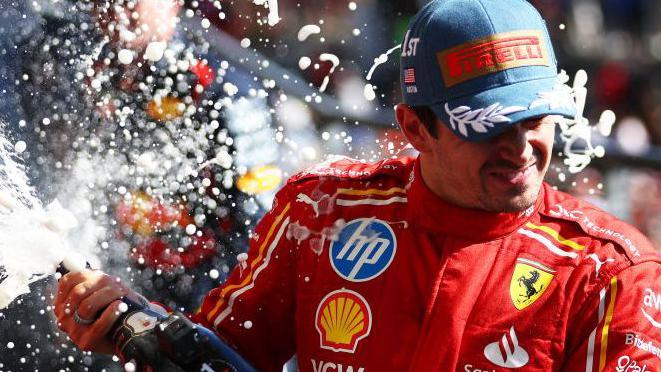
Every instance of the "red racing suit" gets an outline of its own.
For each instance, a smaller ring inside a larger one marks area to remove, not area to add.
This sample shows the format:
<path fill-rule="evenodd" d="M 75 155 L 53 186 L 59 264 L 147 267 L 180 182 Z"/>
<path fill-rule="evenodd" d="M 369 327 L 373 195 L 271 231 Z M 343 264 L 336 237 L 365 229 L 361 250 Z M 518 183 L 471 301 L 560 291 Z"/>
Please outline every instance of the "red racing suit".
<path fill-rule="evenodd" d="M 635 229 L 587 203 L 543 185 L 536 204 L 522 213 L 493 213 L 459 208 L 436 197 L 422 181 L 417 160 L 405 157 L 370 164 L 342 158 L 294 176 L 278 194 L 272 209 L 261 221 L 251 239 L 248 262 L 238 265 L 226 283 L 209 293 L 194 319 L 217 332 L 262 371 L 281 371 L 283 363 L 296 354 L 300 370 L 317 372 L 420 371 L 661 371 L 661 259 L 644 236 Z"/>

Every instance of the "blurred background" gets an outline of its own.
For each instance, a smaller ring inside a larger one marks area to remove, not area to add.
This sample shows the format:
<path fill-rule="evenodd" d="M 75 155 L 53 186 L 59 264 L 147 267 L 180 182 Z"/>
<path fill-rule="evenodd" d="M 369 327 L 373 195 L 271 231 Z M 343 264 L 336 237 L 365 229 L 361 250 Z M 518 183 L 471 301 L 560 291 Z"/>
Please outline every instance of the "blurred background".
<path fill-rule="evenodd" d="M 400 98 L 397 46 L 401 43 L 410 17 L 427 1 L 357 0 L 310 1 L 222 0 L 171 1 L 167 0 L 3 0 L 0 4 L 0 118 L 5 124 L 4 132 L 26 164 L 28 174 L 43 203 L 58 199 L 82 220 L 78 239 L 108 271 L 125 279 L 151 298 L 187 311 L 193 311 L 206 291 L 223 281 L 232 267 L 241 260 L 252 227 L 269 206 L 275 192 L 292 173 L 324 160 L 329 155 L 344 155 L 371 161 L 393 156 L 406 145 L 394 121 L 393 108 Z M 591 143 L 605 147 L 606 154 L 575 175 L 565 166 L 563 143 L 558 135 L 557 154 L 547 180 L 558 188 L 590 201 L 638 227 L 661 250 L 661 22 L 661 0 L 531 0 L 546 19 L 560 65 L 571 77 L 582 68 L 588 75 L 586 117 L 595 123 L 604 109 L 614 110 L 617 119 L 609 137 L 594 131 Z M 119 368 L 116 361 L 78 352 L 54 326 L 49 306 L 55 283 L 46 281 L 35 284 L 35 290 L 0 314 L 0 370 L 113 370 Z"/>

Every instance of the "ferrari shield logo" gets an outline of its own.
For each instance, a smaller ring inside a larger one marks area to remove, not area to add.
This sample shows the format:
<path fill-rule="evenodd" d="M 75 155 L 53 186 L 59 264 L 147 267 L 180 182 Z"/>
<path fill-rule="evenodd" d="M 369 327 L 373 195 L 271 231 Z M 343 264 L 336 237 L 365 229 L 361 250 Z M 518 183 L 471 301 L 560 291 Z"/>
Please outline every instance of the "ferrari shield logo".
<path fill-rule="evenodd" d="M 536 301 L 545 292 L 554 276 L 554 271 L 543 265 L 527 259 L 518 258 L 510 283 L 510 293 L 511 299 L 514 305 L 518 310 L 522 310 Z"/>

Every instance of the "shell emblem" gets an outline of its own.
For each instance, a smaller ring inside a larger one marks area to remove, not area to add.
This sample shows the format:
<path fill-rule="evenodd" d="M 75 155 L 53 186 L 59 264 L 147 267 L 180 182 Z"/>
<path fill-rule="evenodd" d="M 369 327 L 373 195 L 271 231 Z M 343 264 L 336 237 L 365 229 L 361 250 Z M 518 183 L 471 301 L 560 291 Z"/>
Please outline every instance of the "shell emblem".
<path fill-rule="evenodd" d="M 370 332 L 372 323 L 372 317 L 370 307 L 364 298 L 356 292 L 344 289 L 340 289 L 332 292 L 325 296 L 317 308 L 316 319 L 316 328 L 320 335 L 320 340 L 321 348 L 332 350 L 338 352 L 345 352 L 354 353 L 356 349 L 358 342 L 368 336 Z"/>

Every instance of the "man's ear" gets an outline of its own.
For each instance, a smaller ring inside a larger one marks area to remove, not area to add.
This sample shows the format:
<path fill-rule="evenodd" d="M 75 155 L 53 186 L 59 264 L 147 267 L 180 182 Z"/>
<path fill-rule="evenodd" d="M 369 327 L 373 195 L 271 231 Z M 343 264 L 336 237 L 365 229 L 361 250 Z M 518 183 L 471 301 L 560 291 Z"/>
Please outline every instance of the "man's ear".
<path fill-rule="evenodd" d="M 396 111 L 396 117 L 400 127 L 407 140 L 415 149 L 421 153 L 429 152 L 432 146 L 431 142 L 435 139 L 430 133 L 425 124 L 420 119 L 415 112 L 415 111 L 405 104 L 398 104 L 395 109 Z"/>

